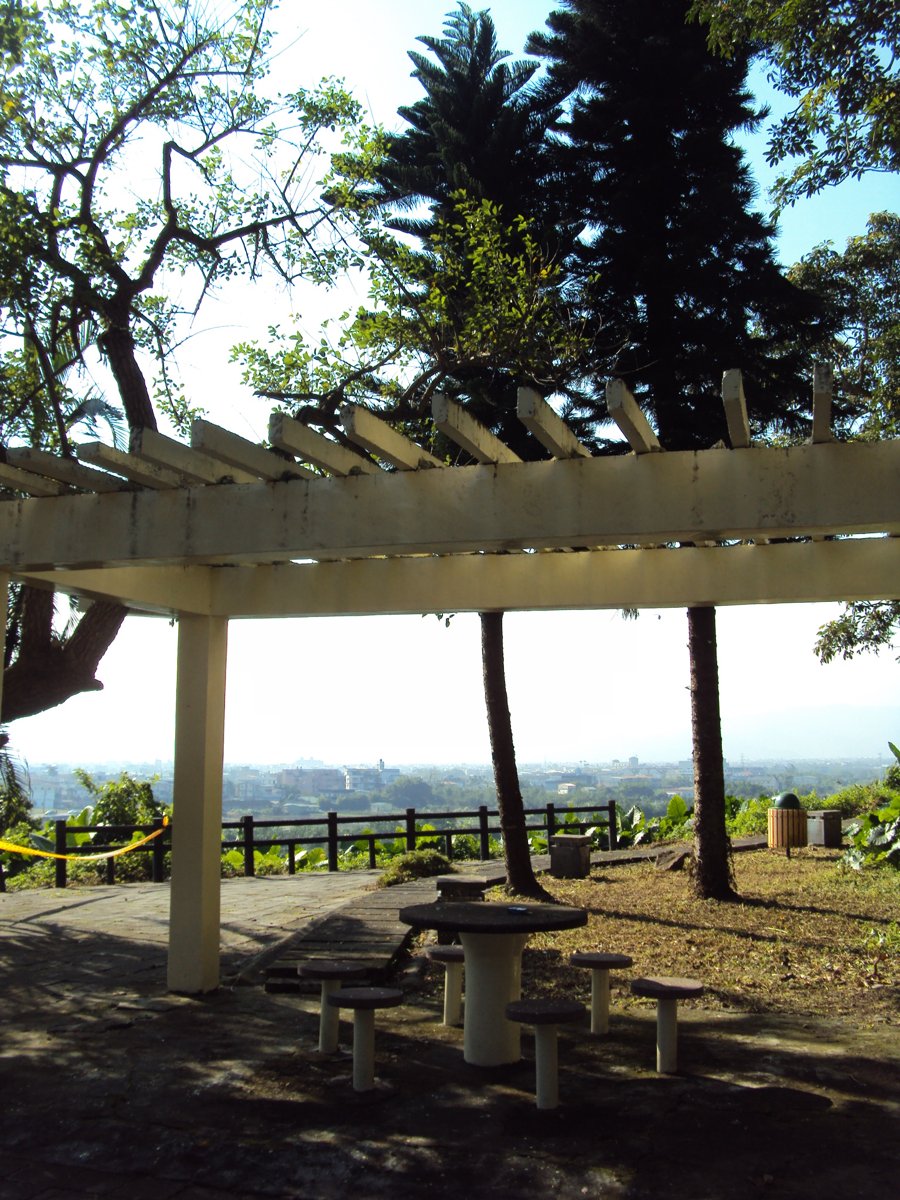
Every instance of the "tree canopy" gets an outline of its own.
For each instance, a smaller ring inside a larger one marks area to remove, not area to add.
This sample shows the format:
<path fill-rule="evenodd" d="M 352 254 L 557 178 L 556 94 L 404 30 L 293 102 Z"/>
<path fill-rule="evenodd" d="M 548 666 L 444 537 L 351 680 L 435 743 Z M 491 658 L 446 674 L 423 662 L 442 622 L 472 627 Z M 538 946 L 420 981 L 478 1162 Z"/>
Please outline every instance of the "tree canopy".
<path fill-rule="evenodd" d="M 789 281 L 774 259 L 774 227 L 755 208 L 755 186 L 735 135 L 761 120 L 746 86 L 747 54 L 738 50 L 730 64 L 709 52 L 703 30 L 686 22 L 687 2 L 660 5 L 655 0 L 568 0 L 547 19 L 547 31 L 532 34 L 527 49 L 545 59 L 551 94 L 569 97 L 568 112 L 557 128 L 565 141 L 560 157 L 572 164 L 570 177 L 587 227 L 579 252 L 585 306 L 615 352 L 597 367 L 598 373 L 623 377 L 654 420 L 661 443 L 668 449 L 702 448 L 728 436 L 719 394 L 723 369 L 740 365 L 747 379 L 750 416 L 757 433 L 765 426 L 797 431 L 805 426 L 812 349 L 820 337 L 816 299 Z"/>
<path fill-rule="evenodd" d="M 186 327 L 211 291 L 239 277 L 257 277 L 266 266 L 287 282 L 302 274 L 327 275 L 331 259 L 317 250 L 332 210 L 314 188 L 316 156 L 344 125 L 356 122 L 359 108 L 333 80 L 279 99 L 265 97 L 270 0 L 245 0 L 219 26 L 202 0 L 59 0 L 51 6 L 23 0 L 3 6 L 0 41 L 0 439 L 68 455 L 72 436 L 93 419 L 155 429 L 160 414 L 183 431 L 195 412 L 180 388 L 173 360 Z M 74 624 L 61 629 L 47 598 L 13 588 L 9 607 L 3 718 L 8 721 L 44 710 L 81 691 L 102 687 L 94 675 L 125 614 L 117 605 L 95 604 Z"/>
<path fill-rule="evenodd" d="M 256 276 L 265 263 L 289 280 L 310 264 L 310 240 L 329 212 L 309 189 L 308 164 L 320 134 L 356 117 L 356 105 L 333 82 L 288 96 L 282 106 L 264 98 L 269 0 L 248 0 L 221 26 L 213 25 L 197 0 L 138 0 L 126 7 L 112 0 L 64 0 L 51 8 L 23 2 L 7 25 L 0 79 L 0 309 L 5 336 L 28 344 L 19 351 L 83 361 L 85 343 L 94 343 L 106 360 L 130 427 L 156 426 L 156 403 L 181 427 L 191 412 L 170 371 L 180 316 L 195 313 L 208 291 L 239 275 Z M 151 352 L 155 376 L 148 382 L 139 351 Z M 54 394 L 44 385 L 40 403 L 53 405 Z"/>
<path fill-rule="evenodd" d="M 900 171 L 900 8 L 895 0 L 738 0 L 725 4 L 717 0 L 693 0 L 691 15 L 707 24 L 710 46 L 729 58 L 750 51 L 765 62 L 770 80 L 789 101 L 787 112 L 770 127 L 768 158 L 771 164 L 785 164 L 789 169 L 775 182 L 774 197 L 779 208 L 848 178 L 858 178 L 868 171 Z"/>

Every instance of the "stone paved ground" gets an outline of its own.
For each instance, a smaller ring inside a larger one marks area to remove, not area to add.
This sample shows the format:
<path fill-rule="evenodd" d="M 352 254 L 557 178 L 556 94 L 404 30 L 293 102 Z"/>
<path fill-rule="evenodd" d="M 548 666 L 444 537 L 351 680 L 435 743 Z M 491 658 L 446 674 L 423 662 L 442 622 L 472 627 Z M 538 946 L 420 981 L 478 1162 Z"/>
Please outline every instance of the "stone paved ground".
<path fill-rule="evenodd" d="M 347 1056 L 324 1059 L 316 1053 L 316 998 L 265 992 L 259 967 L 329 910 L 365 912 L 370 878 L 341 875 L 228 881 L 223 884 L 223 967 L 230 982 L 208 997 L 180 998 L 165 992 L 166 886 L 103 888 L 0 896 L 0 976 L 3 1036 L 0 1040 L 0 1200 L 252 1200 L 256 1197 L 371 1200 L 465 1195 L 467 1199 L 611 1197 L 627 1200 L 728 1200 L 764 1196 L 802 1200 L 894 1200 L 900 1175 L 900 1053 L 896 1028 L 854 1029 L 807 1020 L 689 1011 L 681 1021 L 679 1076 L 661 1079 L 653 1070 L 653 1011 L 616 1015 L 609 1039 L 595 1039 L 578 1027 L 561 1040 L 561 1109 L 545 1114 L 534 1109 L 530 1038 L 521 1063 L 489 1070 L 467 1067 L 461 1058 L 460 1031 L 440 1026 L 440 988 L 422 986 L 417 970 L 402 971 L 407 1003 L 377 1016 L 376 1052 L 379 1088 L 365 1100 L 352 1094 Z M 397 906 L 411 898 L 397 888 Z"/>

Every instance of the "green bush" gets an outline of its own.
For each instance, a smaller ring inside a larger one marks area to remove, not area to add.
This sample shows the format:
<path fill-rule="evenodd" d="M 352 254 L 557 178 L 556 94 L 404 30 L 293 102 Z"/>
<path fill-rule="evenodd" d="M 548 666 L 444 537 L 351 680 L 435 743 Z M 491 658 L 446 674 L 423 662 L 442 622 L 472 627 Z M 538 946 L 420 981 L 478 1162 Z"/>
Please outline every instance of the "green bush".
<path fill-rule="evenodd" d="M 379 886 L 386 887 L 404 883 L 449 872 L 452 868 L 450 861 L 444 854 L 432 849 L 426 849 L 407 853 L 394 858 L 379 879 Z"/>
<path fill-rule="evenodd" d="M 478 837 L 472 834 L 463 834 L 452 838 L 452 856 L 454 861 L 468 861 L 477 860 L 480 855 L 480 842 Z"/>
<path fill-rule="evenodd" d="M 843 817 L 861 816 L 878 807 L 885 794 L 885 787 L 878 783 L 851 785 L 818 802 L 814 807 L 825 809 L 839 809 Z"/>
<path fill-rule="evenodd" d="M 746 798 L 739 805 L 733 815 L 726 819 L 726 829 L 730 837 L 748 837 L 761 835 L 767 833 L 767 817 L 768 809 L 773 806 L 771 797 Z"/>

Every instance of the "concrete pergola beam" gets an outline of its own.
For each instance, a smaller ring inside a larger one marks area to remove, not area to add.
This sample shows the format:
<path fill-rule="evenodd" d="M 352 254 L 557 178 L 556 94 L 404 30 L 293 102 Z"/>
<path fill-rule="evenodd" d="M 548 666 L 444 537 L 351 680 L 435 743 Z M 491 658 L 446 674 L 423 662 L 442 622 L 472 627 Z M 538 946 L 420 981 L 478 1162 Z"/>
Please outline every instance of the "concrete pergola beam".
<path fill-rule="evenodd" d="M 784 538 L 814 535 L 900 533 L 900 441 L 672 453 L 383 473 L 373 476 L 263 484 L 27 499 L 0 504 L 0 562 L 15 572 L 103 566 L 216 564 L 565 548 Z"/>
<path fill-rule="evenodd" d="M 20 573 L 17 578 L 87 598 L 117 601 L 141 612 L 254 618 L 400 614 L 440 611 L 466 612 L 689 607 L 738 604 L 846 601 L 900 597 L 900 538 L 858 538 L 799 543 L 595 551 L 566 554 L 467 555 L 364 560 L 219 569 L 212 567 L 156 567 Z"/>

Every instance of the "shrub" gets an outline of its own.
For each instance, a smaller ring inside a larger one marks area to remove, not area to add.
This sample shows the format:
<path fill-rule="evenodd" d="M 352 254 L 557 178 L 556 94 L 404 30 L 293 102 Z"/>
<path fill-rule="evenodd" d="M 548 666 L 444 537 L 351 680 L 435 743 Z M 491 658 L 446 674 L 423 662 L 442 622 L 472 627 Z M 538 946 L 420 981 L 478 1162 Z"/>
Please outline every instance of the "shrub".
<path fill-rule="evenodd" d="M 426 849 L 407 853 L 394 858 L 379 879 L 379 886 L 387 887 L 449 872 L 452 868 L 450 861 L 444 854 L 432 849 Z"/>

